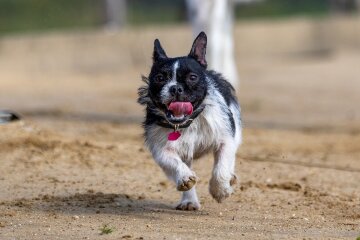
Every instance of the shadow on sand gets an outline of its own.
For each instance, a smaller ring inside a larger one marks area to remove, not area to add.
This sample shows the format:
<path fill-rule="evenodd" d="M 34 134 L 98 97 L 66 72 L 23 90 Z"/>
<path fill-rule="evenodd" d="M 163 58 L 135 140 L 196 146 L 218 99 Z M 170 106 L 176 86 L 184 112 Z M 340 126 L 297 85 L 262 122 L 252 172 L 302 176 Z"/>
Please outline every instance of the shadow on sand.
<path fill-rule="evenodd" d="M 45 195 L 30 199 L 19 199 L 1 203 L 1 205 L 24 208 L 34 211 L 40 211 L 54 213 L 59 212 L 71 215 L 102 214 L 131 215 L 135 215 L 141 217 L 150 217 L 145 213 L 162 212 L 173 214 L 184 214 L 184 212 L 175 210 L 174 206 L 160 202 L 156 200 L 148 200 L 142 195 L 136 197 L 125 194 L 107 194 L 99 192 L 97 193 L 78 193 L 66 196 L 55 196 Z"/>

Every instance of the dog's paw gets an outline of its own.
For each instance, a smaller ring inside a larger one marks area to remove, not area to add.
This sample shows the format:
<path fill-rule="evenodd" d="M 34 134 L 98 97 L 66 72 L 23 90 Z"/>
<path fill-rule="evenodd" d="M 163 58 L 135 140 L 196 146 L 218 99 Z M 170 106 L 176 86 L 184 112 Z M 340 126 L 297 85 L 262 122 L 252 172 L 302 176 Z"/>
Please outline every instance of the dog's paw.
<path fill-rule="evenodd" d="M 196 176 L 188 176 L 190 177 L 185 177 L 178 181 L 177 186 L 177 190 L 180 191 L 187 191 L 189 190 L 196 184 L 197 178 Z"/>
<path fill-rule="evenodd" d="M 182 201 L 184 202 L 180 202 L 176 207 L 176 210 L 190 211 L 194 211 L 199 210 L 201 206 L 199 202 L 191 201 Z"/>
<path fill-rule="evenodd" d="M 236 175 L 232 174 L 232 178 L 231 176 L 230 180 L 221 180 L 213 177 L 210 181 L 209 188 L 210 193 L 213 198 L 218 202 L 220 203 L 227 198 L 234 192 L 233 185 L 236 184 L 237 180 L 237 179 Z"/>

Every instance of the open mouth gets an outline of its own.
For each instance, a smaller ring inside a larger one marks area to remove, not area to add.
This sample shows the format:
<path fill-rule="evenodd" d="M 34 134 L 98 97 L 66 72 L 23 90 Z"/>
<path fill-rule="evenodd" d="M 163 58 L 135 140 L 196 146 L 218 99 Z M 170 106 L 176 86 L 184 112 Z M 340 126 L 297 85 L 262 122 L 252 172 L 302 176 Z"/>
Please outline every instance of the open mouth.
<path fill-rule="evenodd" d="M 168 105 L 167 109 L 168 108 L 166 112 L 166 116 L 169 122 L 173 123 L 174 124 L 180 124 L 186 121 L 191 115 L 193 111 L 193 106 L 191 102 L 172 102 Z"/>

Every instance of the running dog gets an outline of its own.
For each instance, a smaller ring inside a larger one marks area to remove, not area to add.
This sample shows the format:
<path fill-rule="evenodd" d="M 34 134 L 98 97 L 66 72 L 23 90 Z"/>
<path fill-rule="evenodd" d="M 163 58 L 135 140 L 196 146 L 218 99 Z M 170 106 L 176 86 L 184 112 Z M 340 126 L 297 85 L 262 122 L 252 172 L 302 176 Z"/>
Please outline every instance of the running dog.
<path fill-rule="evenodd" d="M 153 63 L 149 76 L 143 78 L 146 85 L 140 88 L 138 102 L 146 107 L 146 116 L 143 124 L 145 141 L 155 160 L 169 178 L 175 182 L 178 190 L 183 192 L 181 200 L 175 209 L 184 210 L 198 210 L 200 205 L 195 188 L 198 176 L 190 169 L 194 160 L 209 152 L 213 152 L 215 161 L 209 185 L 209 192 L 216 201 L 221 202 L 233 193 L 233 186 L 236 182 L 235 168 L 236 152 L 242 140 L 242 129 L 240 107 L 236 97 L 234 87 L 218 73 L 207 69 L 206 53 L 207 37 L 205 33 L 201 32 L 194 41 L 190 53 L 186 56 L 171 58 L 167 56 L 158 39 L 154 40 Z"/>

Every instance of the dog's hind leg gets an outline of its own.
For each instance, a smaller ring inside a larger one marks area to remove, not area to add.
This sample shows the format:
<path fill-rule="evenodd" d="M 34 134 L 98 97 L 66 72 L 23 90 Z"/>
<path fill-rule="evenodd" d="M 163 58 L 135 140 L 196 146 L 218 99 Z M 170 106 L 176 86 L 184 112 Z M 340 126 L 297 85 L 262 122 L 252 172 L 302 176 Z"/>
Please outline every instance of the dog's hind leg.
<path fill-rule="evenodd" d="M 221 202 L 228 197 L 233 193 L 233 189 L 232 185 L 236 184 L 236 176 L 234 173 L 236 154 L 237 146 L 233 140 L 229 139 L 220 145 L 218 149 L 216 149 L 214 154 L 215 160 L 213 171 L 209 186 L 209 191 L 213 198 L 219 202 Z"/>
<path fill-rule="evenodd" d="M 190 211 L 195 210 L 199 210 L 201 206 L 198 199 L 196 191 L 195 186 L 194 187 L 187 191 L 185 191 L 182 193 L 182 197 L 180 202 L 177 206 L 176 209 L 179 210 L 186 210 Z"/>

